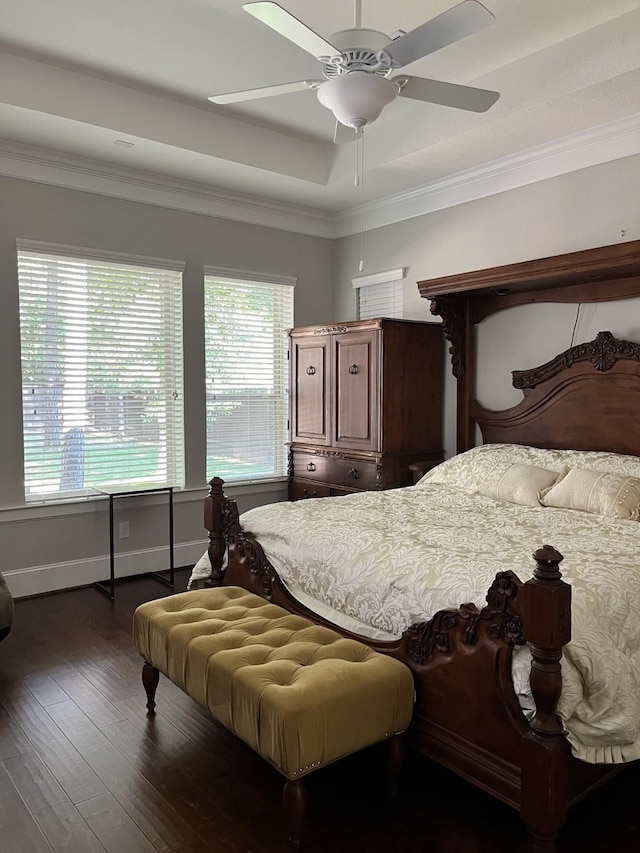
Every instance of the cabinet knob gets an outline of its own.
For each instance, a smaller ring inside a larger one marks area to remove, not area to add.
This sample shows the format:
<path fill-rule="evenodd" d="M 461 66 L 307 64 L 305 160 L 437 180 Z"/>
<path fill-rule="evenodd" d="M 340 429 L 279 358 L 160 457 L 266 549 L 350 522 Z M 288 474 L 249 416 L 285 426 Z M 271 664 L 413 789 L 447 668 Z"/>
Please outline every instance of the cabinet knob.
<path fill-rule="evenodd" d="M 357 469 L 355 468 L 351 468 L 348 473 L 348 477 L 353 480 L 355 480 L 359 479 L 359 473 Z"/>
<path fill-rule="evenodd" d="M 349 373 L 352 374 L 357 374 L 358 372 L 358 367 L 356 364 L 352 364 L 349 368 Z"/>
<path fill-rule="evenodd" d="M 307 465 L 307 471 L 312 472 L 316 470 L 316 467 L 314 463 L 313 462 L 309 462 Z"/>
<path fill-rule="evenodd" d="M 317 372 L 316 371 L 315 367 L 311 366 L 308 366 L 310 367 L 307 367 L 306 372 L 309 375 L 313 375 Z"/>

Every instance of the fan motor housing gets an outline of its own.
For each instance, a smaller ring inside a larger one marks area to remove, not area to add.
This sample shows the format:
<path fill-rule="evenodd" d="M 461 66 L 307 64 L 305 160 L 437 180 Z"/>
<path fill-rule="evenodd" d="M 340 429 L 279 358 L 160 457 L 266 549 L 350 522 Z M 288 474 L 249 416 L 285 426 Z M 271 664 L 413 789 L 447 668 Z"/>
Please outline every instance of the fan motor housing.
<path fill-rule="evenodd" d="M 353 28 L 339 31 L 329 37 L 329 42 L 343 53 L 352 50 L 364 49 L 376 52 L 388 45 L 391 40 L 387 35 L 382 32 L 374 30 L 358 28 Z"/>
<path fill-rule="evenodd" d="M 393 68 L 397 65 L 392 58 L 384 49 L 389 43 L 389 38 L 385 33 L 378 31 L 358 28 L 354 28 L 337 32 L 331 36 L 331 43 L 340 53 L 330 57 L 320 57 L 323 62 L 323 76 L 330 80 L 354 71 L 361 71 L 382 76 L 388 76 Z"/>

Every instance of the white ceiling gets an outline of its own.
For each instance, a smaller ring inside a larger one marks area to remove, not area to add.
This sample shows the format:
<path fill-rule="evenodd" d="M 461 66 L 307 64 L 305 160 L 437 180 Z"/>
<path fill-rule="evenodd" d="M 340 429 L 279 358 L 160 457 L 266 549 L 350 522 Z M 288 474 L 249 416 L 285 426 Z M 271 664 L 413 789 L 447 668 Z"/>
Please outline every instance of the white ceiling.
<path fill-rule="evenodd" d="M 0 139 L 87 157 L 160 175 L 333 212 L 352 208 L 360 199 L 354 185 L 355 145 L 332 145 L 334 119 L 311 90 L 223 108 L 209 103 L 207 95 L 320 77 L 320 63 L 243 11 L 240 0 L 4 0 L 0 3 Z M 365 133 L 365 200 L 381 199 L 590 128 L 640 113 L 640 0 L 482 0 L 497 18 L 492 26 L 407 67 L 410 74 L 497 90 L 502 97 L 488 113 L 476 114 L 403 99 L 393 102 Z M 410 30 L 454 5 L 457 0 L 362 0 L 362 26 L 387 33 Z M 282 6 L 324 37 L 354 25 L 352 0 L 280 0 Z M 132 148 L 113 143 L 119 140 L 135 143 Z"/>

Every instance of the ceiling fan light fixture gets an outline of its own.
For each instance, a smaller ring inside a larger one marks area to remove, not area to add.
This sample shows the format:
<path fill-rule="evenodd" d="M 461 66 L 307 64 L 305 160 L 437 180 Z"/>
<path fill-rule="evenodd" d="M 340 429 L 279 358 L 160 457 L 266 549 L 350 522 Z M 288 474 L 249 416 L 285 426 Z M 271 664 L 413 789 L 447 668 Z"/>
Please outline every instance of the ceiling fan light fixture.
<path fill-rule="evenodd" d="M 400 96 L 414 100 L 475 112 L 485 112 L 500 98 L 497 92 L 417 77 L 390 78 L 393 72 L 475 33 L 494 22 L 495 16 L 477 0 L 462 0 L 457 5 L 407 32 L 398 30 L 390 37 L 379 31 L 361 27 L 361 0 L 354 0 L 354 27 L 334 33 L 328 42 L 276 2 L 263 0 L 243 4 L 244 9 L 268 27 L 321 62 L 324 80 L 303 80 L 211 96 L 210 101 L 220 105 L 232 104 L 301 91 L 307 88 L 316 89 L 319 102 L 331 111 L 337 121 L 334 142 L 348 141 L 338 129 L 344 127 L 359 130 L 375 121 L 387 105 Z M 346 134 L 352 140 L 356 135 Z"/>
<path fill-rule="evenodd" d="M 370 124 L 378 118 L 385 106 L 392 102 L 398 94 L 398 88 L 390 79 L 363 71 L 354 71 L 323 83 L 317 90 L 318 99 L 322 105 L 331 110 L 338 121 L 349 127 L 360 128 Z"/>

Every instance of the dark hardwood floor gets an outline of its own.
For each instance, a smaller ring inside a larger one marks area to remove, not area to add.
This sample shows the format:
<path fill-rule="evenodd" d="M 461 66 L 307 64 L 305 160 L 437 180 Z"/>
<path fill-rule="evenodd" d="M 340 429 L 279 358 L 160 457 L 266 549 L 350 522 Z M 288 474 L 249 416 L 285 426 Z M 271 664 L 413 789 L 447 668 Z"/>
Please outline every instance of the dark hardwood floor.
<path fill-rule="evenodd" d="M 17 602 L 14 629 L 0 647 L 0 852 L 5 853 L 209 853 L 269 853 L 286 850 L 280 800 L 283 782 L 279 774 L 206 715 L 204 711 L 166 679 L 161 679 L 156 717 L 148 718 L 140 679 L 141 661 L 131 642 L 131 616 L 138 603 L 166 594 L 162 586 L 148 577 L 119 584 L 114 604 L 91 587 Z M 517 813 L 416 754 L 407 756 L 401 800 L 390 808 L 380 794 L 381 768 L 376 748 L 313 774 L 309 779 L 311 802 L 305 850 L 313 853 L 514 853 L 522 848 L 524 835 Z M 572 811 L 561 836 L 561 853 L 640 852 L 640 821 L 637 803 L 640 768 L 639 761 Z M 185 587 L 187 572 L 177 572 L 179 590 Z"/>

